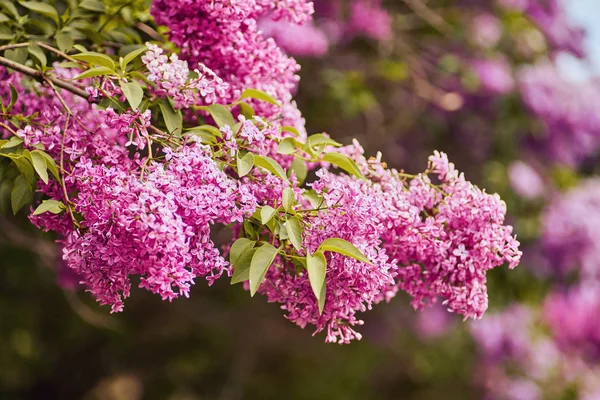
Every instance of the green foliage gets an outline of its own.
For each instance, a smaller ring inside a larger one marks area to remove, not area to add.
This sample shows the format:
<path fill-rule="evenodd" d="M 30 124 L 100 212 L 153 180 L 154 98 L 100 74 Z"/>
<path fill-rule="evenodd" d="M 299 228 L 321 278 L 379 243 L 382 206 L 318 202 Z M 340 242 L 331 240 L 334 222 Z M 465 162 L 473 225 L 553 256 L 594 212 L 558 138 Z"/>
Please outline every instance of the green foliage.
<path fill-rule="evenodd" d="M 269 243 L 265 243 L 257 249 L 251 259 L 249 275 L 250 291 L 252 297 L 255 294 L 265 277 L 267 271 L 274 260 L 279 250 Z"/>
<path fill-rule="evenodd" d="M 308 254 L 306 258 L 307 270 L 312 290 L 318 302 L 319 312 L 322 313 L 326 298 L 326 284 L 325 280 L 326 276 L 327 261 L 323 252 L 321 251 L 317 251 L 312 255 Z"/>

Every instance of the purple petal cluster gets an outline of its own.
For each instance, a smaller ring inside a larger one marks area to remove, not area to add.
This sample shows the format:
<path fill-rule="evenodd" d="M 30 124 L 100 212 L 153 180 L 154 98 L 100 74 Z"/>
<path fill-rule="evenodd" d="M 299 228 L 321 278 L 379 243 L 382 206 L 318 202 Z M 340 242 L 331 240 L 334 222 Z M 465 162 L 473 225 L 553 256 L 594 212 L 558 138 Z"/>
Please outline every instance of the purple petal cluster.
<path fill-rule="evenodd" d="M 305 123 L 291 98 L 299 79 L 296 74 L 300 67 L 293 59 L 285 55 L 272 39 L 264 37 L 258 27 L 258 20 L 263 14 L 277 20 L 282 19 L 298 23 L 306 22 L 312 13 L 312 3 L 302 0 L 271 1 L 259 0 L 230 1 L 220 0 L 157 0 L 153 2 L 151 11 L 157 22 L 169 27 L 169 39 L 181 48 L 180 56 L 194 67 L 204 64 L 230 85 L 225 102 L 235 100 L 243 89 L 252 88 L 261 90 L 273 96 L 284 105 L 283 110 L 275 106 L 262 102 L 254 104 L 257 114 L 270 119 L 283 113 L 282 125 L 291 125 L 303 131 Z"/>
<path fill-rule="evenodd" d="M 582 183 L 577 187 L 557 197 L 544 211 L 542 215 L 542 223 L 541 246 L 544 255 L 552 271 L 562 276 L 571 271 L 578 271 L 582 278 L 590 280 L 598 280 L 600 276 L 600 244 L 598 240 L 600 233 L 600 179 L 590 178 Z"/>

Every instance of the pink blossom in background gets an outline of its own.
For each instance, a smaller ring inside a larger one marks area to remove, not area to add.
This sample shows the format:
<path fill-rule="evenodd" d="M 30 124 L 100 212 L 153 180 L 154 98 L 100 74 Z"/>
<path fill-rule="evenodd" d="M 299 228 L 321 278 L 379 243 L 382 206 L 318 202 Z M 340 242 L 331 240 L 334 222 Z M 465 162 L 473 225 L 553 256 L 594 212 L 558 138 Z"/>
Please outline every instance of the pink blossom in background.
<path fill-rule="evenodd" d="M 506 94 L 511 92 L 515 86 L 515 81 L 512 75 L 512 69 L 506 60 L 499 58 L 495 59 L 481 59 L 472 61 L 471 66 L 475 72 L 476 75 L 483 90 L 491 94 Z"/>
<path fill-rule="evenodd" d="M 287 53 L 294 56 L 317 57 L 324 55 L 328 49 L 328 38 L 324 32 L 311 23 L 307 23 L 303 25 L 299 25 L 284 21 L 274 21 L 268 18 L 264 18 L 259 21 L 259 26 L 264 36 L 273 38 L 282 49 Z"/>
<path fill-rule="evenodd" d="M 549 155 L 553 160 L 573 166 L 577 166 L 588 157 L 596 153 L 600 147 L 600 115 L 597 111 L 597 106 L 600 102 L 600 83 L 594 79 L 583 83 L 572 82 L 562 77 L 553 65 L 548 63 L 542 63 L 537 65 L 526 67 L 521 70 L 518 77 L 519 87 L 523 100 L 533 115 L 542 121 L 544 129 L 543 136 L 540 140 Z"/>
<path fill-rule="evenodd" d="M 511 186 L 516 193 L 525 198 L 530 199 L 534 199 L 543 196 L 545 189 L 545 185 L 543 180 L 536 170 L 528 164 L 522 161 L 515 161 L 508 166 L 508 175 Z"/>
<path fill-rule="evenodd" d="M 546 207 L 542 214 L 542 224 L 541 243 L 543 254 L 555 273 L 562 276 L 571 271 L 577 271 L 582 280 L 600 280 L 600 222 L 600 178 L 591 178 L 584 181 L 578 186 L 565 193 L 558 196 Z"/>
<path fill-rule="evenodd" d="M 387 11 L 380 6 L 379 1 L 367 0 L 354 0 L 350 6 L 350 17 L 348 24 L 350 31 L 357 34 L 361 34 L 376 40 L 386 40 L 391 38 L 392 34 L 391 24 L 392 22 L 391 17 Z"/>
<path fill-rule="evenodd" d="M 482 47 L 486 48 L 490 48 L 496 45 L 502 36 L 503 30 L 501 23 L 496 17 L 490 14 L 484 13 L 482 14 L 476 15 L 471 24 L 471 34 L 475 42 Z"/>

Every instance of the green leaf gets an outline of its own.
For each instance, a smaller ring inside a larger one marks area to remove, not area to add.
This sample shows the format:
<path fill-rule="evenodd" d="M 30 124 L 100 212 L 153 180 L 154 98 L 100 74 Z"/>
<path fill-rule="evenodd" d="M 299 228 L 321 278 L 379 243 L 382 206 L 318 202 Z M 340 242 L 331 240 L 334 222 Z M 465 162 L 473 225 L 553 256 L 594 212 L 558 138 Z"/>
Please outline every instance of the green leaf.
<path fill-rule="evenodd" d="M 11 98 L 10 102 L 6 110 L 8 112 L 14 105 L 18 99 L 18 93 L 14 86 L 11 84 L 10 83 Z"/>
<path fill-rule="evenodd" d="M 22 144 L 24 140 L 16 136 L 12 136 L 9 140 L 9 141 L 4 144 L 0 147 L 0 149 L 4 149 L 13 148 Z"/>
<path fill-rule="evenodd" d="M 158 104 L 161 110 L 165 124 L 169 133 L 178 136 L 181 134 L 182 128 L 182 115 L 180 110 L 175 111 L 169 102 L 165 99 Z"/>
<path fill-rule="evenodd" d="M 143 98 L 144 93 L 143 89 L 140 84 L 136 81 L 131 81 L 129 82 L 121 82 L 120 86 L 132 109 L 137 109 L 141 102 Z"/>
<path fill-rule="evenodd" d="M 301 136 L 299 132 L 296 127 L 290 126 L 285 126 L 281 128 L 282 132 L 288 132 L 293 134 L 296 136 Z"/>
<path fill-rule="evenodd" d="M 260 285 L 264 279 L 268 269 L 274 260 L 279 250 L 267 242 L 257 249 L 252 258 L 250 268 L 249 276 L 251 296 L 254 296 Z"/>
<path fill-rule="evenodd" d="M 221 131 L 213 126 L 209 125 L 203 125 L 201 126 L 192 128 L 186 131 L 186 134 L 191 134 L 200 137 L 203 143 L 208 144 L 214 144 L 217 142 L 216 137 L 222 137 Z"/>
<path fill-rule="evenodd" d="M 21 174 L 29 185 L 33 185 L 34 181 L 34 171 L 33 167 L 31 163 L 26 156 L 22 155 L 11 154 L 7 154 L 6 157 L 11 158 L 19 170 Z"/>
<path fill-rule="evenodd" d="M 330 146 L 339 147 L 342 145 L 340 143 L 328 137 L 321 133 L 317 133 L 319 134 L 314 134 L 308 137 L 307 144 L 310 148 Z"/>
<path fill-rule="evenodd" d="M 245 89 L 240 96 L 240 100 L 246 98 L 251 98 L 267 102 L 276 106 L 281 107 L 280 103 L 274 98 L 270 95 L 262 91 L 255 89 Z"/>
<path fill-rule="evenodd" d="M 248 103 L 244 102 L 238 102 L 240 109 L 241 114 L 244 116 L 248 119 L 252 118 L 255 114 L 254 110 Z"/>
<path fill-rule="evenodd" d="M 331 163 L 344 170 L 350 174 L 362 179 L 364 178 L 364 176 L 354 161 L 354 160 L 343 154 L 335 152 L 326 153 L 321 160 Z"/>
<path fill-rule="evenodd" d="M 307 174 L 307 169 L 306 162 L 303 160 L 299 158 L 294 158 L 294 159 L 291 165 L 290 169 L 288 169 L 288 177 L 291 176 L 291 172 L 293 172 L 296 178 L 297 178 L 300 185 L 306 180 Z"/>
<path fill-rule="evenodd" d="M 296 204 L 296 200 L 295 195 L 293 189 L 292 189 L 288 187 L 283 190 L 282 197 L 282 204 L 286 212 L 290 213 L 294 213 L 293 208 L 293 206 Z"/>
<path fill-rule="evenodd" d="M 46 3 L 41 2 L 29 1 L 23 1 L 19 3 L 24 7 L 30 10 L 38 13 L 48 17 L 58 24 L 59 20 L 58 12 L 54 7 Z"/>
<path fill-rule="evenodd" d="M 20 16 L 17 10 L 13 1 L 9 0 L 0 0 L 0 6 L 1 4 L 3 9 L 16 19 Z"/>
<path fill-rule="evenodd" d="M 259 167 L 263 168 L 275 175 L 281 178 L 285 182 L 289 184 L 289 180 L 287 178 L 283 169 L 279 163 L 271 158 L 270 157 L 257 155 L 255 158 L 255 165 Z"/>
<path fill-rule="evenodd" d="M 28 57 L 28 52 L 27 48 L 23 47 L 22 48 L 18 48 L 6 50 L 4 54 L 6 58 L 7 58 L 20 64 L 24 64 L 26 61 Z"/>
<path fill-rule="evenodd" d="M 244 282 L 250 279 L 250 274 L 251 260 L 258 249 L 249 249 L 242 254 L 234 267 L 234 271 L 230 283 L 231 285 L 239 283 Z"/>
<path fill-rule="evenodd" d="M 255 241 L 242 237 L 243 238 L 239 238 L 231 245 L 229 257 L 232 265 L 236 266 L 238 261 L 244 252 L 254 247 L 256 243 Z"/>
<path fill-rule="evenodd" d="M 302 237 L 303 229 L 298 218 L 294 216 L 286 221 L 285 225 L 288 236 L 288 238 L 292 243 L 292 244 L 297 251 L 300 251 L 302 248 L 302 241 L 303 243 Z"/>
<path fill-rule="evenodd" d="M 211 116 L 214 120 L 216 124 L 220 127 L 227 125 L 232 128 L 235 124 L 234 118 L 230 111 L 224 106 L 219 104 L 212 104 L 214 105 L 200 107 L 200 108 L 209 112 Z"/>
<path fill-rule="evenodd" d="M 14 214 L 16 215 L 18 211 L 33 200 L 33 191 L 22 175 L 20 175 L 15 179 L 13 187 L 11 193 L 11 207 Z"/>
<path fill-rule="evenodd" d="M 114 71 L 109 68 L 105 67 L 95 67 L 85 71 L 74 78 L 72 79 L 77 80 L 86 78 L 90 78 L 100 76 L 104 76 L 109 75 L 114 73 Z"/>
<path fill-rule="evenodd" d="M 277 211 L 272 207 L 268 205 L 266 205 L 261 208 L 260 214 L 260 218 L 263 225 L 265 225 L 275 216 Z"/>
<path fill-rule="evenodd" d="M 36 44 L 32 42 L 31 42 L 28 47 L 28 52 L 37 59 L 40 65 L 45 67 L 47 63 L 47 59 L 45 54 L 43 50 Z"/>
<path fill-rule="evenodd" d="M 64 32 L 60 32 L 56 34 L 55 38 L 58 48 L 63 52 L 71 49 L 72 48 L 74 44 L 74 40 L 72 35 L 68 33 Z"/>
<path fill-rule="evenodd" d="M 250 172 L 254 165 L 254 162 L 255 158 L 253 153 L 252 152 L 248 152 L 241 158 L 237 157 L 237 164 L 238 174 L 240 178 L 246 175 Z"/>
<path fill-rule="evenodd" d="M 102 66 L 108 68 L 114 72 L 115 70 L 115 64 L 113 60 L 108 56 L 100 53 L 92 52 L 85 52 L 77 54 L 70 56 L 73 58 L 80 61 L 83 61 L 90 64 Z"/>
<path fill-rule="evenodd" d="M 123 68 L 125 68 L 129 63 L 149 49 L 145 46 L 143 46 L 130 52 L 126 55 L 123 58 Z"/>
<path fill-rule="evenodd" d="M 307 260 L 306 266 L 310 283 L 316 298 L 317 298 L 319 309 L 319 313 L 321 314 L 323 310 L 326 298 L 326 275 L 327 261 L 322 251 L 318 251 L 312 255 L 308 254 L 306 258 Z"/>
<path fill-rule="evenodd" d="M 101 13 L 105 13 L 105 8 L 104 3 L 98 0 L 83 0 L 79 5 L 79 7 L 85 10 Z"/>
<path fill-rule="evenodd" d="M 45 158 L 47 168 L 57 181 L 60 181 L 60 178 L 58 169 L 56 164 L 54 160 L 51 156 L 44 152 L 39 150 L 35 150 L 32 152 L 32 156 L 35 152 L 35 154 L 39 154 Z"/>
<path fill-rule="evenodd" d="M 32 215 L 39 215 L 44 213 L 49 212 L 53 214 L 59 214 L 65 210 L 66 206 L 62 202 L 54 200 L 44 200 L 36 209 Z"/>
<path fill-rule="evenodd" d="M 372 264 L 361 251 L 356 248 L 353 244 L 343 239 L 337 238 L 330 238 L 322 242 L 317 251 L 327 251 L 339 253 L 346 256 L 356 259 L 367 264 L 372 265 Z"/>
<path fill-rule="evenodd" d="M 4 13 L 0 13 L 0 23 L 9 21 L 11 19 L 4 14 Z"/>
<path fill-rule="evenodd" d="M 48 184 L 48 179 L 47 164 L 46 160 L 43 155 L 40 154 L 39 151 L 32 151 L 31 154 L 31 161 L 35 170 L 44 183 Z"/>
<path fill-rule="evenodd" d="M 279 154 L 284 154 L 286 155 L 294 153 L 294 152 L 296 148 L 296 140 L 293 138 L 287 137 L 289 138 L 285 138 L 279 143 L 278 147 L 278 150 L 277 150 Z"/>

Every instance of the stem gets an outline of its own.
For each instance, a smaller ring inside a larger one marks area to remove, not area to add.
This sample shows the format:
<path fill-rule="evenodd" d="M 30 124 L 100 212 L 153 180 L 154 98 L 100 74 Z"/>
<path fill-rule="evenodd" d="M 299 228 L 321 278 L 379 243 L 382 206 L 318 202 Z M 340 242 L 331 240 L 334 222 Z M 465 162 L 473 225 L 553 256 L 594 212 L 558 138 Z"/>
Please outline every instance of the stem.
<path fill-rule="evenodd" d="M 66 134 L 70 120 L 70 118 L 73 114 L 70 108 L 66 103 L 50 79 L 46 77 L 46 82 L 50 85 L 55 94 L 65 109 L 67 113 L 66 118 L 65 125 L 62 136 L 60 154 L 60 167 L 62 175 L 60 182 L 62 187 L 65 198 L 66 205 L 73 223 L 77 228 L 81 227 L 75 217 L 71 206 L 71 202 L 69 198 L 64 177 L 65 176 L 64 159 L 64 151 Z"/>
<path fill-rule="evenodd" d="M 15 136 L 17 136 L 16 132 L 6 124 L 5 124 L 1 122 L 0 123 L 0 127 L 1 127 L 7 130 L 13 134 Z"/>
<path fill-rule="evenodd" d="M 2 65 L 29 76 L 41 81 L 51 82 L 51 83 L 76 95 L 89 100 L 90 95 L 85 91 L 74 85 L 56 77 L 47 76 L 41 71 L 34 69 L 0 56 L 0 65 Z"/>

